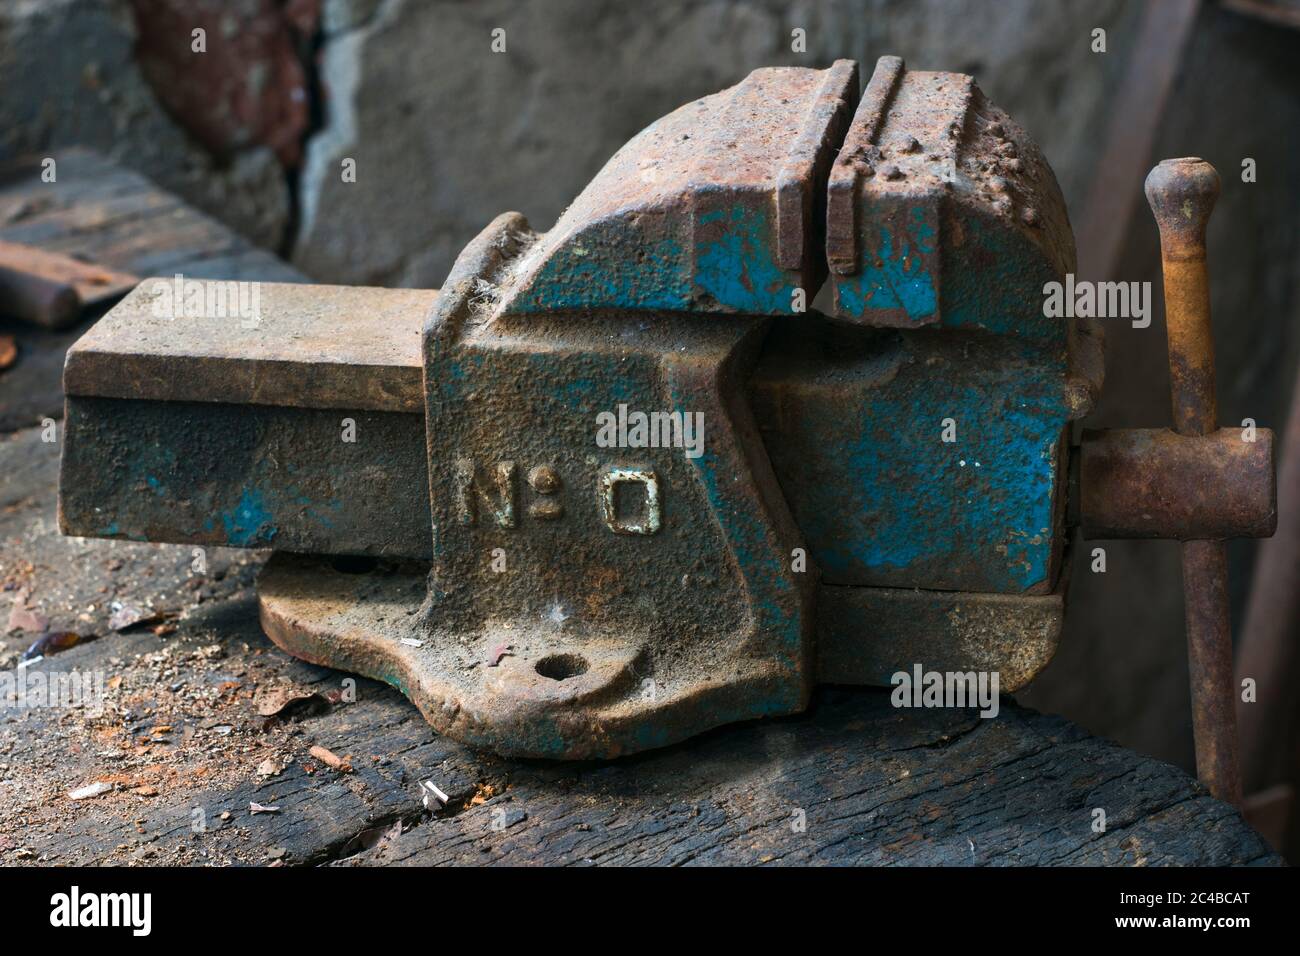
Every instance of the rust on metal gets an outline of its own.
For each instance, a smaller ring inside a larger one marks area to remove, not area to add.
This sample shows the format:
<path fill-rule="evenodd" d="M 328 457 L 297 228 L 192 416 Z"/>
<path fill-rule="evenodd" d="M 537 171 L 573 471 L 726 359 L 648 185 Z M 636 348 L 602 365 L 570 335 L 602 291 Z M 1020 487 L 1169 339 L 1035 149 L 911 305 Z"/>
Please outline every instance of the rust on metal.
<path fill-rule="evenodd" d="M 1213 336 L 1211 324 L 1205 230 L 1220 190 L 1219 176 L 1212 165 L 1198 158 L 1163 160 L 1147 177 L 1146 193 L 1160 231 L 1173 407 L 1174 429 L 1184 435 L 1204 435 L 1218 428 Z"/>
<path fill-rule="evenodd" d="M 777 174 L 778 264 L 785 269 L 800 269 L 808 256 L 813 287 L 822 281 L 821 258 L 813 253 L 825 228 L 822 196 L 836 148 L 846 134 L 858 85 L 857 63 L 850 61 L 839 61 L 826 73 L 812 109 Z"/>
<path fill-rule="evenodd" d="M 1145 191 L 1159 228 L 1164 282 L 1174 424 L 1176 431 L 1185 436 L 1204 436 L 1217 429 L 1217 409 L 1206 248 L 1206 227 L 1221 186 L 1215 168 L 1197 157 L 1161 161 L 1147 177 Z M 1183 542 L 1183 572 L 1186 623 L 1198 775 L 1216 797 L 1234 804 L 1242 803 L 1227 588 L 1226 545 L 1222 540 L 1192 540 Z"/>
<path fill-rule="evenodd" d="M 492 291 L 504 314 L 545 314 L 568 309 L 674 310 L 695 313 L 792 314 L 796 289 L 810 302 L 825 273 L 821 216 L 827 173 L 858 97 L 857 64 L 843 59 L 824 71 L 796 68 L 758 69 L 735 87 L 690 103 L 652 124 L 619 150 L 547 233 L 518 235 L 523 245 Z"/>
<path fill-rule="evenodd" d="M 970 75 L 908 70 L 898 57 L 883 57 L 877 64 L 831 173 L 827 189 L 827 256 L 833 293 L 832 315 L 845 322 L 881 327 L 914 328 L 939 325 L 1017 335 L 1062 345 L 1073 330 L 1069 323 L 1043 321 L 1041 287 L 1074 270 L 1074 247 L 1062 195 L 1043 156 L 1022 129 L 983 95 Z M 1021 315 L 1021 308 L 1032 302 L 1039 307 Z"/>
<path fill-rule="evenodd" d="M 925 662 L 926 667 L 943 672 L 998 672 L 1000 692 L 1011 693 L 1025 686 L 1050 662 L 1058 646 L 1062 629 L 1068 575 L 1062 575 L 1052 594 L 1025 595 L 871 587 L 822 586 L 818 595 L 817 676 L 823 683 L 888 686 L 904 662 Z"/>
<path fill-rule="evenodd" d="M 425 715 L 444 733 L 503 753 L 566 758 L 609 757 L 663 745 L 725 722 L 796 712 L 805 706 L 812 687 L 815 573 L 801 573 L 788 559 L 802 541 L 770 467 L 741 387 L 757 356 L 769 320 L 761 315 L 717 315 L 704 322 L 691 311 L 638 312 L 618 307 L 522 314 L 477 303 L 471 290 L 501 285 L 499 277 L 525 249 L 515 238 L 528 230 L 521 216 L 500 216 L 462 252 L 424 328 L 424 373 L 433 560 L 420 613 L 398 618 L 406 655 L 417 654 L 421 690 L 432 702 Z M 600 411 L 612 409 L 622 402 L 666 406 L 706 421 L 708 439 L 696 457 L 665 444 L 597 443 L 594 424 Z M 337 635 L 333 644 L 372 668 L 395 666 L 389 628 L 350 627 Z M 502 642 L 516 646 L 495 668 L 479 666 Z M 733 277 L 757 261 L 744 252 L 726 268 Z M 508 573 L 493 567 L 492 554 L 507 554 Z M 523 481 L 540 467 L 550 474 L 543 483 Z M 552 500 L 563 504 L 562 513 L 536 507 Z M 722 186 L 713 200 L 730 207 Z"/>
<path fill-rule="evenodd" d="M 1099 379 L 1072 327 L 1041 315 L 1040 283 L 1073 261 L 1059 190 L 1034 148 L 958 74 L 906 73 L 900 60 L 885 60 L 868 91 L 880 114 L 858 133 L 898 153 L 901 173 L 854 211 L 924 240 L 954 328 L 941 339 L 911 327 L 884 332 L 803 310 L 828 271 L 824 215 L 828 178 L 857 102 L 857 65 L 757 71 L 735 88 L 682 107 L 621 149 L 549 232 L 538 235 L 518 213 L 500 216 L 464 251 L 440 292 L 263 285 L 255 322 L 159 308 L 168 288 L 148 281 L 69 352 L 60 523 L 69 533 L 259 547 L 320 557 L 278 555 L 260 582 L 264 628 L 282 648 L 396 684 L 442 732 L 507 754 L 572 758 L 611 756 L 663 745 L 721 723 L 802 709 L 815 680 L 880 683 L 920 660 L 964 670 L 1002 669 L 1007 690 L 1028 682 L 1056 648 L 1063 607 L 1065 427 L 1084 412 Z M 939 192 L 925 216 L 951 243 L 931 246 L 924 222 L 899 219 L 900 185 L 914 160 L 1004 191 L 970 199 L 1001 212 L 948 226 Z M 708 437 L 696 456 L 672 447 L 593 443 L 596 414 L 627 406 L 703 416 Z M 964 421 L 960 444 L 908 433 L 909 424 L 954 413 Z M 914 501 L 916 468 L 945 475 Z M 358 426 L 360 455 L 338 438 L 340 419 Z M 995 168 L 1019 174 L 1010 185 L 988 179 Z M 798 450 L 811 439 L 827 441 L 808 457 Z"/>
<path fill-rule="evenodd" d="M 861 98 L 848 135 L 845 139 L 828 181 L 827 206 L 827 256 L 830 272 L 852 274 L 858 267 L 857 220 L 857 194 L 859 178 L 875 171 L 872 162 L 879 159 L 879 150 L 873 145 L 884 119 L 884 115 L 904 70 L 904 60 L 895 56 L 884 56 L 879 59 Z"/>
<path fill-rule="evenodd" d="M 1081 528 L 1087 538 L 1152 538 L 1184 540 L 1271 536 L 1276 526 L 1277 514 L 1272 431 L 1259 428 L 1251 440 L 1245 440 L 1241 428 L 1223 428 L 1205 435 L 1181 435 L 1167 429 L 1114 429 L 1084 432 L 1081 450 Z"/>
<path fill-rule="evenodd" d="M 1236 686 L 1234 679 L 1227 583 L 1227 549 L 1224 541 L 1201 540 L 1183 542 L 1182 564 L 1190 680 L 1192 684 L 1192 712 L 1198 776 L 1217 798 L 1240 806 L 1242 794 L 1235 708 Z"/>
<path fill-rule="evenodd" d="M 0 314 L 52 329 L 63 328 L 78 322 L 85 308 L 106 303 L 125 294 L 139 282 L 136 276 L 89 264 L 68 256 L 17 243 L 0 241 Z"/>
<path fill-rule="evenodd" d="M 70 348 L 64 370 L 64 392 L 70 396 L 363 410 L 387 412 L 421 412 L 420 326 L 438 291 L 273 283 L 238 283 L 158 278 L 146 280 Z"/>

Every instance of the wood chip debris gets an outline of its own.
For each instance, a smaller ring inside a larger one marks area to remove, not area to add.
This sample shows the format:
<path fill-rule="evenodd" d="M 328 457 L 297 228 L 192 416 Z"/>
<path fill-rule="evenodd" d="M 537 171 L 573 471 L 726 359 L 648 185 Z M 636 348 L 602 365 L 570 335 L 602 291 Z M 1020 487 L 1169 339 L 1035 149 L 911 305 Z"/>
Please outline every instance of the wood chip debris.
<path fill-rule="evenodd" d="M 309 754 L 328 766 L 343 773 L 352 772 L 352 767 L 350 757 L 340 757 L 324 747 L 315 744 L 309 750 Z"/>
<path fill-rule="evenodd" d="M 250 801 L 249 807 L 251 815 L 256 815 L 262 813 L 279 813 L 281 809 L 279 806 L 269 806 Z"/>
<path fill-rule="evenodd" d="M 76 801 L 94 798 L 109 792 L 115 788 L 113 784 L 100 781 L 96 782 L 69 792 L 68 797 L 72 800 Z"/>
<path fill-rule="evenodd" d="M 431 780 L 426 780 L 421 783 L 421 788 L 423 792 L 423 804 L 426 809 L 434 809 L 431 805 L 431 799 L 437 802 L 439 807 L 446 806 L 450 799 L 448 795 L 443 791 Z"/>

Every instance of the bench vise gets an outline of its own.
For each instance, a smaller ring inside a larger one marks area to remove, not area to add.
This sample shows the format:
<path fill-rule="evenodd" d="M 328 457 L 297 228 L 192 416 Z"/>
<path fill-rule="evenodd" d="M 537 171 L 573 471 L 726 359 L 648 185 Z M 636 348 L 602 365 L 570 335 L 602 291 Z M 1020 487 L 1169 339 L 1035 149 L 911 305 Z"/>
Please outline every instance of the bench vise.
<path fill-rule="evenodd" d="M 1087 412 L 1102 381 L 1101 335 L 1093 322 L 1045 315 L 1044 287 L 1075 271 L 1075 249 L 1061 193 L 1039 149 L 962 74 L 913 71 L 885 56 L 860 94 L 857 64 L 757 70 L 736 87 L 685 105 L 631 139 L 545 234 L 514 212 L 501 215 L 464 249 L 440 291 L 146 280 L 68 352 L 59 520 L 64 534 L 274 550 L 258 581 L 262 626 L 279 647 L 308 660 L 381 679 L 407 695 L 440 733 L 511 756 L 605 758 L 669 744 L 723 723 L 802 710 L 816 682 L 887 685 L 897 670 L 995 671 L 1005 692 L 1025 685 L 1054 654 L 1064 613 L 1068 528 L 1080 523 L 1108 536 L 1225 537 L 1272 530 L 1272 435 L 1246 445 L 1227 432 L 1187 439 L 1166 430 L 1106 432 L 1072 449 L 1071 424 Z"/>

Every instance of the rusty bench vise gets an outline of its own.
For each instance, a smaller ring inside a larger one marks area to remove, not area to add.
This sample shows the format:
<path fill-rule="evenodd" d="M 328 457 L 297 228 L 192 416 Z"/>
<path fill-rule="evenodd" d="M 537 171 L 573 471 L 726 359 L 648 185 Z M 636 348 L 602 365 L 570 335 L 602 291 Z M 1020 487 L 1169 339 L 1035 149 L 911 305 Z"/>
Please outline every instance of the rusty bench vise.
<path fill-rule="evenodd" d="M 1023 687 L 1055 652 L 1064 606 L 1067 529 L 1078 522 L 1108 536 L 1222 537 L 1268 533 L 1272 519 L 1271 435 L 1247 445 L 1202 417 L 1203 439 L 1162 430 L 1105 432 L 1072 454 L 1070 424 L 1086 414 L 1102 381 L 1101 340 L 1094 323 L 1045 316 L 1044 286 L 1074 271 L 1075 251 L 1061 193 L 1038 148 L 962 74 L 911 71 L 885 56 L 860 95 L 857 64 L 757 70 L 735 88 L 692 102 L 651 125 L 618 152 L 547 233 L 536 233 L 519 213 L 502 214 L 462 252 L 440 291 L 263 284 L 254 318 L 209 315 L 214 284 L 145 281 L 68 352 L 60 520 L 65 534 L 275 550 L 258 583 L 262 625 L 277 645 L 304 659 L 379 678 L 405 693 L 441 733 L 506 754 L 560 758 L 610 757 L 669 744 L 727 722 L 801 711 L 817 681 L 888 686 L 896 670 L 998 671 L 1002 691 Z M 826 283 L 825 313 L 809 308 Z"/>

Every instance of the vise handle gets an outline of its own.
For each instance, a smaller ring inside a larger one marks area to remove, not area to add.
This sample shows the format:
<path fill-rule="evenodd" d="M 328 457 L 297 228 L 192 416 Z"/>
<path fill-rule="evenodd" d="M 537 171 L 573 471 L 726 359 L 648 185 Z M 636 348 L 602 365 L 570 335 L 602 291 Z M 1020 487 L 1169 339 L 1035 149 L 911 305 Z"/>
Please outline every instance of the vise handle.
<path fill-rule="evenodd" d="M 1241 795 L 1227 582 L 1226 538 L 1272 536 L 1277 520 L 1273 433 L 1267 429 L 1218 428 L 1205 230 L 1221 185 L 1212 165 L 1196 157 L 1161 161 L 1150 173 L 1144 187 L 1160 232 L 1174 429 L 1117 429 L 1084 432 L 1080 468 L 1080 523 L 1086 538 L 1164 538 L 1180 540 L 1197 774 L 1215 797 L 1239 805 Z"/>

